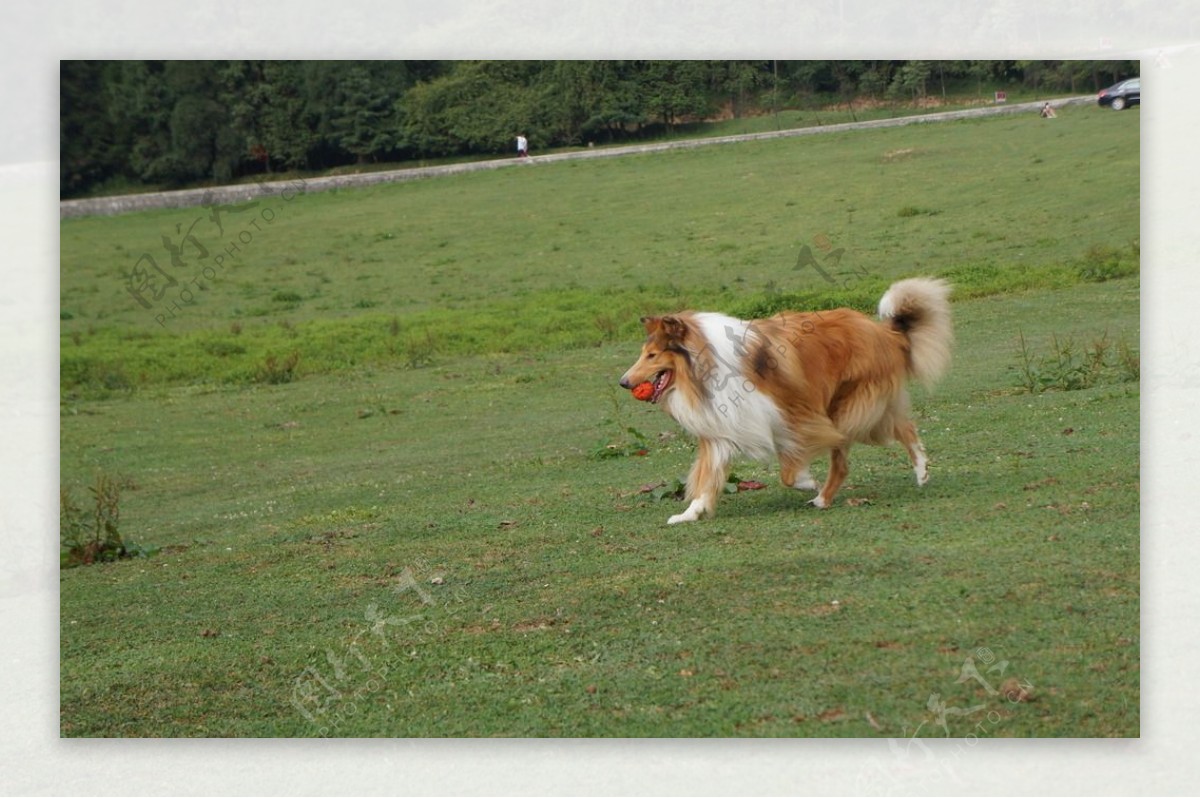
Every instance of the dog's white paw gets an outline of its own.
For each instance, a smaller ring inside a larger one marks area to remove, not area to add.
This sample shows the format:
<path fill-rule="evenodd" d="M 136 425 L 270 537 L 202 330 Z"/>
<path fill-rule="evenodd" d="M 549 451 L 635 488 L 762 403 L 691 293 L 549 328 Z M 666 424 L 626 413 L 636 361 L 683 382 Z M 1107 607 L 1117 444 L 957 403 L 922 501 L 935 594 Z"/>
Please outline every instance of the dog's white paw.
<path fill-rule="evenodd" d="M 705 504 L 701 501 L 697 499 L 692 501 L 687 510 L 682 513 L 671 516 L 668 520 L 668 524 L 671 525 L 698 520 L 706 514 Z"/>
<path fill-rule="evenodd" d="M 703 512 L 694 511 L 691 507 L 688 510 L 682 513 L 671 516 L 668 520 L 668 525 L 697 521 L 703 516 Z"/>
<path fill-rule="evenodd" d="M 804 472 L 796 477 L 792 484 L 792 488 L 799 490 L 815 490 L 819 487 L 811 474 Z"/>
<path fill-rule="evenodd" d="M 915 458 L 914 471 L 916 478 L 917 486 L 923 486 L 929 481 L 929 477 L 927 465 L 928 461 L 924 451 L 923 447 L 919 446 Z"/>
<path fill-rule="evenodd" d="M 824 509 L 828 506 L 826 502 L 820 494 L 809 501 L 808 503 L 820 509 Z"/>

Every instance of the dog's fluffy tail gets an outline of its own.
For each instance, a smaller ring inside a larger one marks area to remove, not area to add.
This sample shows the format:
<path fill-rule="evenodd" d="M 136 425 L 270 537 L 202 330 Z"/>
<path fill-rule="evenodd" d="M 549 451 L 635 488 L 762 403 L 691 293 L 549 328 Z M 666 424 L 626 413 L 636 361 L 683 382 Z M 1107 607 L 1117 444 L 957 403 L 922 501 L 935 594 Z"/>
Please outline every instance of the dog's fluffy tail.
<path fill-rule="evenodd" d="M 908 374 L 929 388 L 944 374 L 950 363 L 953 335 L 948 297 L 952 288 L 943 280 L 928 278 L 912 278 L 893 283 L 885 293 L 879 302 L 879 317 L 886 323 L 906 336 L 909 344 Z"/>

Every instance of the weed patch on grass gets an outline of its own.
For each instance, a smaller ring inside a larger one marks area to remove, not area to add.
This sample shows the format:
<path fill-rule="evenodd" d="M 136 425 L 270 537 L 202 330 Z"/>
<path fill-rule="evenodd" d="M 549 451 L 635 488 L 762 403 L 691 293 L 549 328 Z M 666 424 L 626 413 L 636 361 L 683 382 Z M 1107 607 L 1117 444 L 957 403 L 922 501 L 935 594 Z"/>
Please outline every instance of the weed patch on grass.
<path fill-rule="evenodd" d="M 1105 245 L 1091 245 L 1079 261 L 1076 269 L 1080 278 L 1089 282 L 1102 282 L 1113 279 L 1136 276 L 1140 271 L 1140 243 L 1135 240 L 1127 248 L 1121 249 Z"/>
<path fill-rule="evenodd" d="M 941 213 L 941 211 L 932 209 L 916 207 L 916 206 L 907 205 L 900 208 L 897 212 L 897 216 L 901 218 L 910 218 L 920 216 L 935 216 Z"/>
<path fill-rule="evenodd" d="M 1049 390 L 1073 391 L 1090 389 L 1100 384 L 1134 382 L 1140 380 L 1140 357 L 1137 350 L 1123 339 L 1114 346 L 1106 333 L 1081 346 L 1071 337 L 1051 336 L 1048 352 L 1035 353 L 1025 339 L 1024 331 L 1018 333 L 1017 363 L 1009 369 L 1016 374 L 1018 389 L 1030 393 L 1038 393 Z"/>
<path fill-rule="evenodd" d="M 591 449 L 591 457 L 599 460 L 622 457 L 643 456 L 649 454 L 652 443 L 648 436 L 627 422 L 628 411 L 623 408 L 622 403 L 631 401 L 626 391 L 610 388 L 609 395 L 611 402 L 610 412 L 600 425 L 605 432 L 604 437 Z"/>
<path fill-rule="evenodd" d="M 119 529 L 121 488 L 119 480 L 101 472 L 87 489 L 93 499 L 90 511 L 80 506 L 69 488 L 60 486 L 60 567 L 69 568 L 101 562 L 111 562 L 128 557 L 149 556 L 155 549 L 124 541 Z"/>
<path fill-rule="evenodd" d="M 296 378 L 296 369 L 300 360 L 300 352 L 293 351 L 280 357 L 274 354 L 268 354 L 265 358 L 256 368 L 254 372 L 253 380 L 258 383 L 274 385 L 283 384 L 291 382 Z"/>

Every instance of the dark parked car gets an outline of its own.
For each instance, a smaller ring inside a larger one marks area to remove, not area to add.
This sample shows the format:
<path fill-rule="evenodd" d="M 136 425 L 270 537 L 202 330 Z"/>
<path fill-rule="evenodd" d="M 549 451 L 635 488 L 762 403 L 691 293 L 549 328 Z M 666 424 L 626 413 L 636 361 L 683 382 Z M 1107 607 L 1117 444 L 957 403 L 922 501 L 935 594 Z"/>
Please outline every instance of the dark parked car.
<path fill-rule="evenodd" d="M 1100 106 L 1109 106 L 1114 110 L 1120 110 L 1133 105 L 1140 105 L 1140 77 L 1135 77 L 1118 83 L 1099 92 L 1097 100 Z"/>

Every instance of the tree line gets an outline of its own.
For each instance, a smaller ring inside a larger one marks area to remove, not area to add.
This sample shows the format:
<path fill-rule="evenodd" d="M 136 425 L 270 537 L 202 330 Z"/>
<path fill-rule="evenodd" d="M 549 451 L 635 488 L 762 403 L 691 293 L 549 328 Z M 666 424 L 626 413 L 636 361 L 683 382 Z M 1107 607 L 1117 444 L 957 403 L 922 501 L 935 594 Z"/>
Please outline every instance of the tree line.
<path fill-rule="evenodd" d="M 343 165 L 508 152 L 521 132 L 535 149 L 642 138 L 721 113 L 736 115 L 865 99 L 904 104 L 932 94 L 1018 85 L 1041 91 L 1093 91 L 1139 71 L 1135 61 L 608 61 L 63 61 L 60 76 L 60 192 L 63 197 L 141 186 L 175 187 L 200 182 L 222 183 L 256 173 L 321 170 Z"/>

